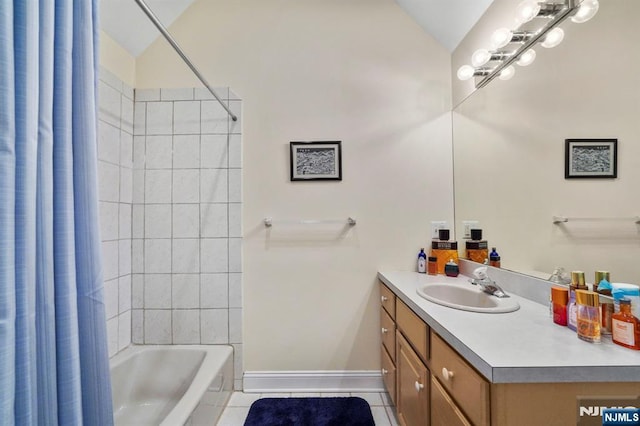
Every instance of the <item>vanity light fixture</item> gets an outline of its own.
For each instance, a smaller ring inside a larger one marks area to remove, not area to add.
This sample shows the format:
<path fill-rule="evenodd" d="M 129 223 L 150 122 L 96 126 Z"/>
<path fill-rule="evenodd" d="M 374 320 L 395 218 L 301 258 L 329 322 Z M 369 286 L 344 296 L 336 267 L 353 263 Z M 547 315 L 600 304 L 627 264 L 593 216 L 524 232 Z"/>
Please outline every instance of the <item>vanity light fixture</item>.
<path fill-rule="evenodd" d="M 505 81 L 512 78 L 515 72 L 514 63 L 520 66 L 530 65 L 536 59 L 536 52 L 531 48 L 537 43 L 546 48 L 551 48 L 560 44 L 564 37 L 564 31 L 557 26 L 568 18 L 577 23 L 583 23 L 590 19 L 597 13 L 599 6 L 598 0 L 524 0 L 517 7 L 515 20 L 517 28 L 511 29 L 506 27 L 500 28 L 492 34 L 490 42 L 491 49 L 479 49 L 474 52 L 471 59 L 471 65 L 464 65 L 458 69 L 457 75 L 460 80 L 468 80 L 475 77 L 481 79 L 476 81 L 475 88 L 481 88 L 497 77 Z"/>

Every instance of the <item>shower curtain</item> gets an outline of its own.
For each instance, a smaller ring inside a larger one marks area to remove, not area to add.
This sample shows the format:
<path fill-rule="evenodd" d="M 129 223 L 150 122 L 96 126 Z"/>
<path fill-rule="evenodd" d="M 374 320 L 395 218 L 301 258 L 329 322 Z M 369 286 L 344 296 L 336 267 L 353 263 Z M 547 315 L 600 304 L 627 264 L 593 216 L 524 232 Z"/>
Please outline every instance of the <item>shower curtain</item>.
<path fill-rule="evenodd" d="M 37 425 L 108 425 L 113 423 L 98 225 L 96 146 L 97 0 L 1 0 L 0 5 L 0 425 Z"/>

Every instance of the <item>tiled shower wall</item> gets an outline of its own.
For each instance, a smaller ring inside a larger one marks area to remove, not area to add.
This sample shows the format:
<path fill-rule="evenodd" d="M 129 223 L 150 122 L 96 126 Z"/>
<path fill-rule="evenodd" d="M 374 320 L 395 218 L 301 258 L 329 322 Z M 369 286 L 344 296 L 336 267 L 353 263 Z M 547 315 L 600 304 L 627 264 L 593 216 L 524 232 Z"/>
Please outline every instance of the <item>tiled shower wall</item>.
<path fill-rule="evenodd" d="M 131 344 L 131 244 L 133 141 L 133 106 L 134 90 L 107 71 L 102 68 L 99 79 L 98 164 L 99 204 L 105 301 L 106 309 L 109 357 Z"/>
<path fill-rule="evenodd" d="M 215 90 L 239 118 L 235 123 L 206 89 L 184 89 L 154 89 L 136 90 L 135 96 L 132 231 L 132 341 L 141 344 L 234 344 L 236 371 L 236 388 L 240 388 L 241 371 L 242 339 L 241 185 L 241 101 L 227 88 Z"/>

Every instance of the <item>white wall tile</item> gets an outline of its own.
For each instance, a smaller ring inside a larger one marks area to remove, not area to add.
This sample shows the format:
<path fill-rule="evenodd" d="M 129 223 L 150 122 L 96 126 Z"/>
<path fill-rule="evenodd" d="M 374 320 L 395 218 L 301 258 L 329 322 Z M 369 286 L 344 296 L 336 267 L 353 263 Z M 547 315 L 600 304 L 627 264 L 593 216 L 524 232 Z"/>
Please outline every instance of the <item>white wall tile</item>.
<path fill-rule="evenodd" d="M 145 207 L 145 214 L 144 218 L 145 232 L 144 234 L 145 238 L 171 238 L 172 210 L 171 204 L 147 204 Z"/>
<path fill-rule="evenodd" d="M 227 134 L 228 130 L 228 114 L 222 106 L 215 100 L 211 101 L 202 101 L 202 123 L 201 128 L 203 134 Z"/>
<path fill-rule="evenodd" d="M 146 136 L 133 136 L 133 168 L 138 169 L 144 169 L 145 165 Z"/>
<path fill-rule="evenodd" d="M 100 228 L 102 241 L 114 240 L 118 239 L 118 204 L 110 202 L 100 202 L 99 205 Z"/>
<path fill-rule="evenodd" d="M 233 91 L 233 89 L 229 88 L 229 100 L 235 100 L 239 101 L 242 99 L 238 94 Z"/>
<path fill-rule="evenodd" d="M 139 309 L 144 308 L 144 274 L 133 274 L 131 277 L 131 305 L 132 309 Z"/>
<path fill-rule="evenodd" d="M 170 170 L 145 170 L 145 196 L 144 203 L 171 203 L 172 171 Z"/>
<path fill-rule="evenodd" d="M 134 95 L 134 89 L 126 83 L 123 82 L 122 85 L 122 95 L 133 101 L 135 96 Z"/>
<path fill-rule="evenodd" d="M 146 139 L 145 166 L 146 169 L 172 169 L 172 135 L 166 135 L 164 136 L 147 136 Z"/>
<path fill-rule="evenodd" d="M 120 164 L 122 167 L 133 168 L 133 138 L 132 134 L 125 131 L 120 131 Z"/>
<path fill-rule="evenodd" d="M 154 309 L 171 308 L 171 274 L 145 274 L 144 279 L 144 309 Z"/>
<path fill-rule="evenodd" d="M 144 240 L 140 239 L 132 239 L 132 273 L 144 273 Z"/>
<path fill-rule="evenodd" d="M 200 235 L 200 206 L 197 204 L 173 204 L 173 224 L 172 229 L 174 238 L 198 238 Z"/>
<path fill-rule="evenodd" d="M 105 310 L 106 318 L 110 319 L 118 315 L 118 307 L 119 302 L 118 298 L 119 286 L 119 281 L 117 278 L 110 280 L 105 280 L 104 285 L 104 292 Z"/>
<path fill-rule="evenodd" d="M 133 197 L 133 170 L 130 168 L 120 167 L 120 203 L 132 203 Z"/>
<path fill-rule="evenodd" d="M 238 238 L 229 238 L 229 272 L 242 272 L 242 239 Z"/>
<path fill-rule="evenodd" d="M 142 204 L 133 204 L 132 207 L 132 227 L 131 231 L 132 235 L 132 238 L 144 238 L 144 218 L 145 206 Z"/>
<path fill-rule="evenodd" d="M 214 96 L 211 93 L 206 87 L 199 87 L 195 89 L 195 100 L 215 100 Z M 217 96 L 223 100 L 228 100 L 228 91 L 229 93 L 228 87 L 212 87 Z"/>
<path fill-rule="evenodd" d="M 194 100 L 194 88 L 161 88 L 161 101 L 175 101 Z"/>
<path fill-rule="evenodd" d="M 200 274 L 172 274 L 172 305 L 173 309 L 196 309 L 200 307 Z"/>
<path fill-rule="evenodd" d="M 242 136 L 237 134 L 233 134 L 229 136 L 229 159 L 228 163 L 230 168 L 242 168 Z"/>
<path fill-rule="evenodd" d="M 116 239 L 114 241 L 101 242 L 102 251 L 103 273 L 103 278 L 105 281 L 114 279 L 118 278 L 119 274 L 118 270 L 119 266 L 118 245 L 119 243 Z"/>
<path fill-rule="evenodd" d="M 144 253 L 145 273 L 171 273 L 171 240 L 167 239 L 146 239 L 145 244 Z"/>
<path fill-rule="evenodd" d="M 132 343 L 139 344 L 144 344 L 144 311 L 141 309 L 132 310 Z"/>
<path fill-rule="evenodd" d="M 121 105 L 121 95 L 120 91 L 108 85 L 103 82 L 99 82 L 99 115 L 100 119 L 120 129 Z"/>
<path fill-rule="evenodd" d="M 229 202 L 242 202 L 242 169 L 231 169 L 227 172 L 229 172 Z"/>
<path fill-rule="evenodd" d="M 228 329 L 228 309 L 205 309 L 201 310 L 201 344 L 227 344 L 229 340 Z"/>
<path fill-rule="evenodd" d="M 175 169 L 173 172 L 173 203 L 195 203 L 199 202 L 200 196 L 200 170 L 188 169 Z"/>
<path fill-rule="evenodd" d="M 124 313 L 118 316 L 118 326 L 119 332 L 118 347 L 119 351 L 124 349 L 131 344 L 132 324 L 131 310 Z"/>
<path fill-rule="evenodd" d="M 121 129 L 130 134 L 133 134 L 134 110 L 134 105 L 133 100 L 122 95 L 121 100 Z"/>
<path fill-rule="evenodd" d="M 119 318 L 115 317 L 107 320 L 107 328 L 108 350 L 108 356 L 111 357 L 118 352 L 118 319 Z"/>
<path fill-rule="evenodd" d="M 242 237 L 242 203 L 228 203 L 229 209 L 229 237 Z"/>
<path fill-rule="evenodd" d="M 99 197 L 99 201 L 106 201 L 119 202 L 119 166 L 102 161 L 98 161 Z"/>
<path fill-rule="evenodd" d="M 171 323 L 172 319 L 171 310 L 144 310 L 144 344 L 172 344 L 172 338 L 171 334 L 172 330 Z"/>
<path fill-rule="evenodd" d="M 170 135 L 173 131 L 173 102 L 148 102 L 146 109 L 146 135 Z"/>
<path fill-rule="evenodd" d="M 135 102 L 157 101 L 161 100 L 160 99 L 160 89 L 135 89 Z"/>
<path fill-rule="evenodd" d="M 132 251 L 131 248 L 131 239 L 119 240 L 119 276 L 131 274 Z"/>
<path fill-rule="evenodd" d="M 229 101 L 229 107 L 233 113 L 237 116 L 237 121 L 233 121 L 232 119 L 229 119 L 229 134 L 242 134 L 242 103 L 239 101 Z"/>
<path fill-rule="evenodd" d="M 213 204 L 209 203 L 204 203 L 200 205 L 201 212 L 200 213 L 200 220 L 201 236 L 205 238 L 228 237 L 228 204 L 224 203 Z"/>
<path fill-rule="evenodd" d="M 122 88 L 123 84 L 121 80 L 114 74 L 105 68 L 101 66 L 99 70 L 98 75 L 100 81 L 105 83 L 113 88 L 119 92 L 122 92 Z"/>
<path fill-rule="evenodd" d="M 200 273 L 200 262 L 199 239 L 173 239 L 172 260 L 172 273 Z"/>
<path fill-rule="evenodd" d="M 101 120 L 98 123 L 98 159 L 115 164 L 119 164 L 120 156 L 120 130 L 116 127 Z"/>
<path fill-rule="evenodd" d="M 242 277 L 242 273 L 229 273 L 229 308 L 243 308 L 243 300 Z"/>
<path fill-rule="evenodd" d="M 226 134 L 220 135 L 210 135 L 206 134 L 201 136 L 201 142 L 200 165 L 201 168 L 228 168 L 228 137 Z"/>
<path fill-rule="evenodd" d="M 243 344 L 233 344 L 234 360 L 234 377 L 242 378 L 244 372 L 243 363 Z M 235 388 L 240 390 L 241 388 Z"/>
<path fill-rule="evenodd" d="M 133 178 L 132 201 L 134 203 L 144 203 L 145 197 L 145 170 L 139 170 L 133 169 Z"/>
<path fill-rule="evenodd" d="M 196 344 L 200 343 L 200 327 L 198 327 L 200 320 L 200 310 L 195 309 L 193 310 L 173 310 L 173 344 Z"/>
<path fill-rule="evenodd" d="M 134 122 L 133 135 L 142 135 L 146 134 L 146 102 L 134 102 Z"/>
<path fill-rule="evenodd" d="M 201 271 L 204 273 L 211 273 L 228 272 L 228 263 L 229 259 L 228 246 L 228 239 L 201 239 Z"/>
<path fill-rule="evenodd" d="M 183 134 L 200 134 L 200 109 L 201 101 L 178 101 L 174 103 L 174 133 L 178 135 Z"/>
<path fill-rule="evenodd" d="M 119 206 L 119 239 L 131 239 L 132 235 L 132 222 L 131 224 L 132 216 L 132 204 L 125 204 L 121 203 Z"/>
<path fill-rule="evenodd" d="M 242 309 L 234 308 L 229 310 L 229 343 L 242 343 Z"/>
<path fill-rule="evenodd" d="M 173 168 L 177 169 L 200 168 L 200 135 L 175 135 L 173 138 Z"/>
<path fill-rule="evenodd" d="M 200 307 L 204 309 L 221 308 L 228 308 L 229 304 L 229 295 L 228 291 L 229 285 L 229 278 L 227 273 L 220 273 L 218 274 L 201 274 L 200 286 L 201 288 L 201 296 Z"/>
<path fill-rule="evenodd" d="M 201 181 L 200 190 L 200 201 L 204 203 L 227 202 L 228 198 L 228 184 L 227 169 L 202 169 L 200 177 Z"/>

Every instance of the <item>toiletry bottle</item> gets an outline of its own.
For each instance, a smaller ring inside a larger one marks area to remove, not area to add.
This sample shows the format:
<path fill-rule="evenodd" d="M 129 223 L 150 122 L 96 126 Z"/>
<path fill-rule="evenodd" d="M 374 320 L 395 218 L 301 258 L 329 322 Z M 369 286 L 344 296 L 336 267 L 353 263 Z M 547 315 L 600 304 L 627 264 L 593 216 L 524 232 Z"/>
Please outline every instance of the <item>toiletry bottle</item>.
<path fill-rule="evenodd" d="M 449 262 L 446 263 L 445 268 L 445 275 L 452 277 L 457 277 L 459 274 L 459 268 L 457 264 L 452 260 L 454 259 L 450 259 Z"/>
<path fill-rule="evenodd" d="M 576 297 L 575 292 L 578 290 L 589 290 L 585 283 L 585 279 L 584 272 L 580 271 L 572 271 L 571 276 L 571 284 L 569 288 L 569 302 L 567 306 L 567 325 L 571 330 L 576 331 L 577 327 L 577 314 Z"/>
<path fill-rule="evenodd" d="M 601 298 L 600 304 L 601 316 L 601 333 L 604 335 L 610 335 L 612 332 L 612 316 L 614 312 L 614 304 L 607 301 Z M 596 278 L 594 284 L 596 286 L 598 294 L 610 296 L 612 295 L 612 287 L 610 281 L 610 277 L 608 272 L 600 271 L 596 271 Z"/>
<path fill-rule="evenodd" d="M 428 258 L 428 274 L 431 275 L 437 275 L 438 271 L 437 258 L 438 257 L 430 256 Z"/>
<path fill-rule="evenodd" d="M 600 294 L 611 295 L 611 288 L 609 285 L 608 292 L 607 294 L 606 289 L 602 289 L 605 291 L 600 291 L 599 287 L 600 281 L 605 280 L 610 283 L 611 282 L 610 277 L 610 273 L 607 271 L 595 271 L 595 277 L 593 285 L 593 290 L 594 292 L 598 292 Z"/>
<path fill-rule="evenodd" d="M 577 316 L 577 334 L 580 339 L 592 343 L 600 343 L 601 339 L 600 324 L 599 297 L 597 293 L 586 290 L 576 290 Z"/>
<path fill-rule="evenodd" d="M 566 287 L 551 287 L 552 313 L 553 311 L 553 322 L 559 325 L 566 326 L 567 324 L 567 306 L 569 295 L 568 296 L 569 291 Z"/>
<path fill-rule="evenodd" d="M 631 300 L 627 298 L 623 298 L 619 300 L 620 312 L 613 314 L 612 319 L 612 339 L 614 343 L 635 350 L 640 350 L 640 320 L 632 315 L 631 310 Z"/>
<path fill-rule="evenodd" d="M 492 249 L 489 255 L 489 265 L 495 267 L 499 268 L 500 266 L 500 256 L 497 252 L 495 247 L 492 247 Z"/>
<path fill-rule="evenodd" d="M 421 247 L 419 255 L 418 253 L 417 265 L 417 269 L 419 273 L 426 273 L 426 255 L 424 251 L 424 248 L 422 248 Z"/>

